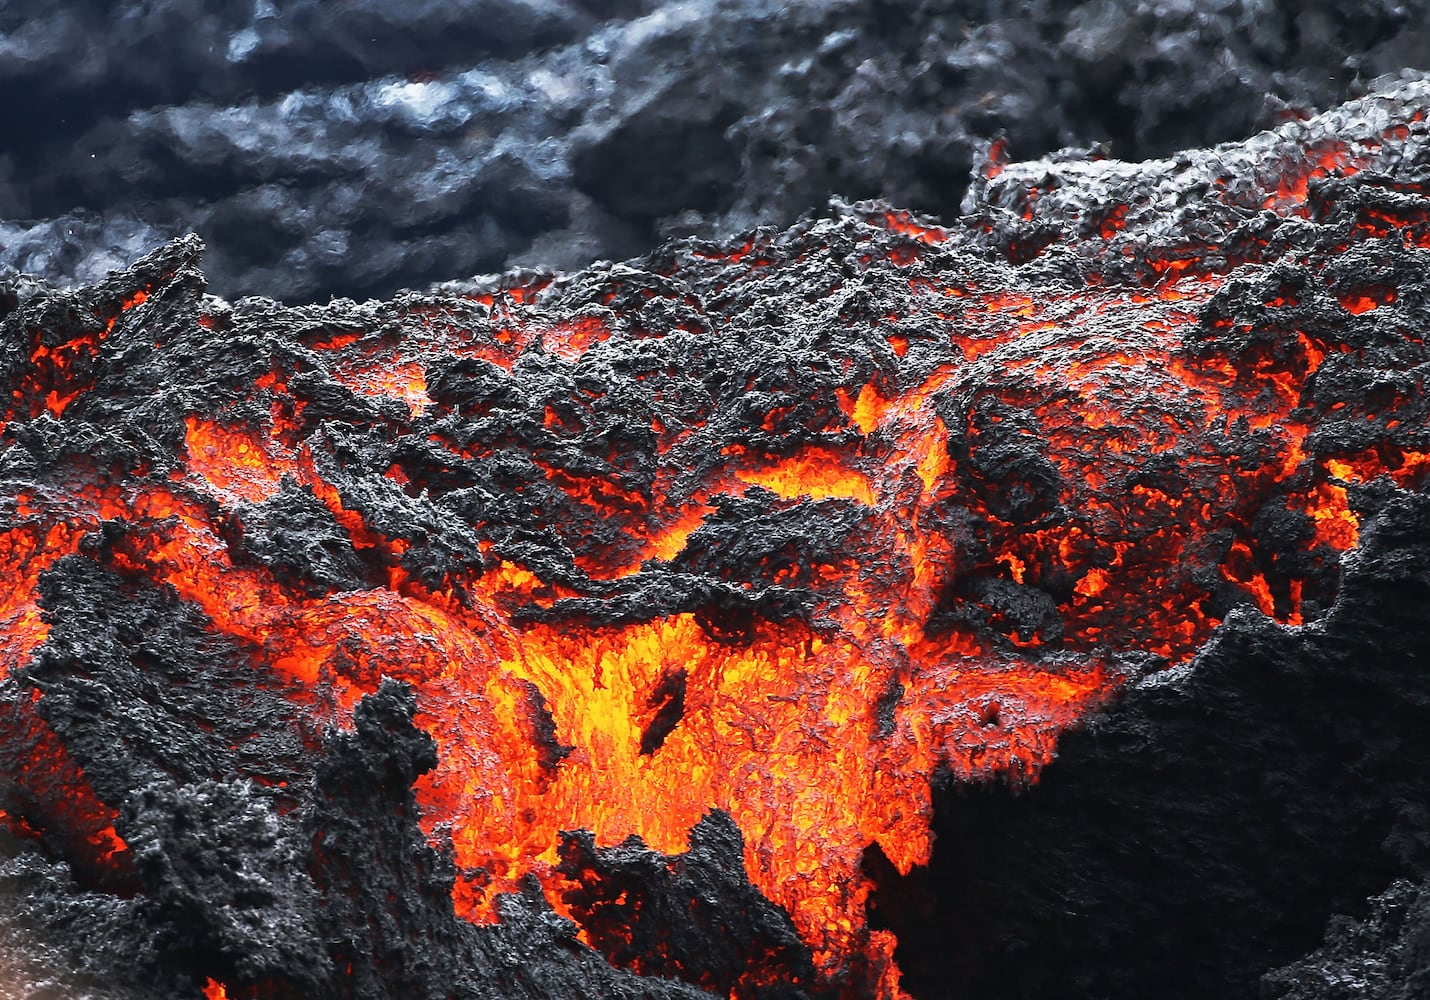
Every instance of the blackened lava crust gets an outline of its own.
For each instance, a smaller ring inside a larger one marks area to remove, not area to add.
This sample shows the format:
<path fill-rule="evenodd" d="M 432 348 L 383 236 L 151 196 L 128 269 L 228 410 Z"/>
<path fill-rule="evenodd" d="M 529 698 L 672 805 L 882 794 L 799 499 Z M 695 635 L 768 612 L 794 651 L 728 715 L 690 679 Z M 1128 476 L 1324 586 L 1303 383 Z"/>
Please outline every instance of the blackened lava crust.
<path fill-rule="evenodd" d="M 0 25 L 0 264 L 63 281 L 94 281 L 160 242 L 194 230 L 210 245 L 205 268 L 217 295 L 268 294 L 294 302 L 372 296 L 520 264 L 566 268 L 647 252 L 666 233 L 718 236 L 762 224 L 786 226 L 806 212 L 824 212 L 829 197 L 882 198 L 905 209 L 954 216 L 972 163 L 1002 133 L 1020 158 L 1099 143 L 1129 161 L 1231 139 L 1359 94 L 1368 79 L 1424 62 L 1430 44 L 1428 0 L 1086 0 L 799 0 L 431 0 L 427 2 L 286 0 L 122 0 L 104 4 L 6 0 Z"/>
<path fill-rule="evenodd" d="M 1348 974 L 1411 997 L 1421 983 L 1430 852 L 1430 491 L 1430 121 L 1430 82 L 1408 73 L 1335 110 L 1235 143 L 1135 164 L 1084 157 L 1011 164 L 994 146 L 947 228 L 879 201 L 838 205 L 831 216 L 717 242 L 682 238 L 646 257 L 563 275 L 525 270 L 380 302 L 300 306 L 207 296 L 198 237 L 182 237 L 97 283 L 67 291 L 24 277 L 0 287 L 0 564 L 8 575 L 0 610 L 0 990 L 29 998 L 585 997 L 852 1000 L 898 997 L 1333 997 Z"/>

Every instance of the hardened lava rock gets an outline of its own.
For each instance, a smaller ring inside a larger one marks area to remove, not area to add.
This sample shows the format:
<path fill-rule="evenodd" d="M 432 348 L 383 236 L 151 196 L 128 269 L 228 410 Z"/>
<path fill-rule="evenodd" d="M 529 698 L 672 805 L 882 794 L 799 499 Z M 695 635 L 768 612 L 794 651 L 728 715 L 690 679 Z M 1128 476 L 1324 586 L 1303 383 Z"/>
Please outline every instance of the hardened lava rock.
<path fill-rule="evenodd" d="M 1430 634 L 1418 609 L 1430 595 L 1430 506 L 1423 495 L 1361 496 L 1376 514 L 1348 565 L 1335 606 L 1317 625 L 1290 632 L 1244 610 L 1233 614 L 1190 667 L 1155 675 L 1127 690 L 1115 710 L 1062 740 L 1058 757 L 1030 792 L 948 786 L 938 805 L 938 844 L 932 865 L 902 881 L 890 873 L 875 904 L 901 941 L 907 989 L 919 998 L 990 997 L 1271 997 L 1295 1000 L 1417 996 L 1424 982 L 1424 886 L 1395 878 L 1426 878 L 1430 752 L 1420 735 L 1430 702 Z"/>
<path fill-rule="evenodd" d="M 1020 158 L 1099 143 L 1129 161 L 1229 139 L 1353 96 L 1375 75 L 1425 65 L 1430 9 L 1424 0 L 1251 0 L 1031 2 L 980 0 L 696 0 L 472 0 L 323 4 L 311 0 L 79 4 L 11 0 L 0 19 L 0 264 L 63 281 L 94 281 L 160 242 L 196 230 L 211 247 L 205 268 L 218 295 L 271 294 L 293 302 L 369 296 L 523 264 L 567 268 L 646 252 L 669 232 L 715 236 L 824 211 L 830 196 L 885 199 L 903 208 L 954 218 L 970 167 L 1001 133 Z"/>
<path fill-rule="evenodd" d="M 1410 1000 L 1430 993 L 1430 899 L 1426 885 L 1400 880 L 1369 901 L 1369 911 L 1362 917 L 1336 916 L 1327 929 L 1323 946 L 1302 960 L 1266 975 L 1262 995 L 1277 1000 L 1346 1000 L 1372 996 L 1386 1000 Z"/>
<path fill-rule="evenodd" d="M 378 302 L 296 306 L 207 295 L 198 237 L 181 237 L 96 283 L 66 291 L 26 277 L 0 289 L 0 863 L 0 970 L 27 1000 L 57 989 L 100 998 L 574 997 L 852 1000 L 955 997 L 1293 997 L 1375 962 L 1387 989 L 1412 989 L 1430 841 L 1426 602 L 1430 600 L 1430 281 L 1430 83 L 1408 73 L 1333 111 L 1234 143 L 1133 165 L 1088 154 L 1012 164 L 995 145 L 970 184 L 966 214 L 944 227 L 879 201 L 835 205 L 829 216 L 715 242 L 685 237 L 645 257 L 568 274 L 520 271 Z"/>

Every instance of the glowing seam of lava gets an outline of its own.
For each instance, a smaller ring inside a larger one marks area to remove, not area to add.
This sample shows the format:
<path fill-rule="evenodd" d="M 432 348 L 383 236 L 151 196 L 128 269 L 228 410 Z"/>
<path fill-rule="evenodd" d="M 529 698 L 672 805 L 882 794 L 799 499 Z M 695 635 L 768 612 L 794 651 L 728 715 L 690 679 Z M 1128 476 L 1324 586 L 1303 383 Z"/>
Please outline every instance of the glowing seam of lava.
<path fill-rule="evenodd" d="M 1031 775 L 1052 753 L 1052 734 L 1102 697 L 1107 679 L 1100 669 L 1060 677 L 1024 667 L 993 674 L 930 662 L 906 676 L 907 700 L 927 705 L 913 719 L 957 718 L 963 707 L 995 700 L 1005 719 L 1026 718 L 1030 727 L 1001 743 L 984 732 L 921 722 L 888 740 L 886 755 L 902 743 L 910 755 L 902 760 L 849 752 L 837 730 L 870 730 L 869 705 L 858 679 L 880 672 L 872 656 L 880 634 L 915 659 L 941 655 L 919 633 L 934 597 L 930 568 L 947 555 L 898 530 L 889 549 L 914 569 L 906 604 L 871 629 L 861 609 L 878 600 L 853 586 L 837 612 L 852 642 L 811 639 L 802 658 L 790 658 L 800 639 L 775 635 L 738 655 L 717 657 L 689 615 L 617 631 L 605 639 L 537 628 L 518 636 L 504 626 L 499 664 L 485 643 L 452 645 L 440 637 L 489 632 L 492 617 L 435 608 L 436 594 L 409 605 L 415 633 L 438 637 L 431 658 L 404 653 L 404 667 L 384 658 L 382 670 L 412 679 L 429 692 L 423 718 L 449 749 L 445 765 L 423 786 L 433 823 L 478 809 L 453 835 L 459 858 L 482 858 L 495 889 L 514 884 L 521 857 L 552 861 L 557 830 L 580 825 L 611 843 L 638 829 L 656 849 L 677 852 L 686 831 L 711 804 L 730 810 L 748 834 L 747 865 L 760 888 L 789 908 L 826 968 L 833 969 L 855 943 L 865 886 L 856 875 L 864 844 L 877 841 L 901 871 L 928 859 L 924 774 L 949 753 L 959 774 L 1008 769 Z M 374 592 L 379 619 L 362 627 L 366 598 L 348 593 L 340 603 L 296 602 L 262 574 L 222 565 L 222 545 L 204 525 L 202 509 L 175 499 L 149 498 L 146 510 L 103 509 L 104 516 L 179 517 L 142 559 L 187 598 L 206 606 L 221 629 L 261 646 L 271 634 L 300 638 L 273 666 L 314 685 L 347 638 L 359 641 L 379 627 L 392 631 L 398 606 Z M 519 806 L 519 788 L 535 774 L 517 760 L 513 776 L 489 772 L 476 782 L 462 732 L 506 730 L 502 745 L 519 746 L 527 738 L 510 723 L 519 716 L 516 685 L 478 679 L 493 676 L 534 681 L 552 701 L 557 731 L 579 748 L 548 786 L 538 818 Z M 257 502 L 273 491 L 284 473 L 318 490 L 338 515 L 342 509 L 303 456 L 264 444 L 260 435 L 190 420 L 189 463 L 217 495 Z M 921 497 L 934 492 L 948 467 L 941 420 L 925 418 L 925 403 L 957 373 L 938 373 L 903 402 L 884 400 L 868 386 L 856 405 L 860 430 L 893 436 L 900 459 L 916 467 Z M 773 776 L 746 768 L 727 774 L 700 762 L 721 745 L 809 761 L 805 767 L 840 775 L 837 793 L 825 787 L 795 798 L 775 823 L 760 814 Z M 692 677 L 683 721 L 654 758 L 640 759 L 638 733 L 630 723 L 652 676 L 678 662 Z M 739 478 L 772 485 L 783 496 L 847 496 L 872 505 L 875 493 L 848 472 L 829 472 L 834 453 L 807 452 L 804 458 L 774 463 L 767 474 L 740 470 Z M 843 856 L 814 853 L 809 830 L 837 830 L 853 821 L 855 828 L 833 840 L 846 845 Z M 531 576 L 499 569 L 468 588 L 491 597 Z M 662 828 L 651 829 L 649 790 L 680 791 L 660 809 Z M 486 697 L 449 699 L 430 683 L 440 676 Z M 1107 589 L 1107 574 L 1094 569 L 1077 596 L 1092 599 Z M 835 662 L 853 682 L 841 693 L 819 682 Z M 791 680 L 791 699 L 769 702 L 772 678 Z M 447 788 L 457 775 L 472 807 L 453 802 Z M 474 917 L 489 913 L 485 895 L 462 900 Z M 960 639 L 944 646 L 968 657 L 987 652 Z M 1185 649 L 1214 622 L 1201 621 L 1177 643 Z M 491 853 L 491 842 L 509 829 L 511 852 Z M 758 714 L 740 707 L 765 701 L 778 707 Z M 1032 560 L 1004 552 L 1008 564 L 1026 568 Z M 549 800 L 563 794 L 574 814 L 565 814 Z M 547 868 L 545 876 L 559 906 L 559 884 Z M 819 701 L 818 723 L 799 706 Z"/>
<path fill-rule="evenodd" d="M 442 801 L 454 771 L 463 775 L 461 787 L 475 797 L 481 821 L 463 823 L 454 837 L 459 856 L 484 855 L 494 888 L 511 882 L 519 857 L 538 857 L 552 863 L 556 830 L 575 825 L 595 830 L 600 841 L 615 841 L 638 829 L 655 848 L 676 853 L 683 845 L 684 833 L 712 803 L 732 811 L 748 834 L 747 862 L 757 885 L 790 908 L 808 939 L 826 942 L 817 951 L 830 969 L 853 942 L 847 934 L 858 923 L 856 903 L 865 889 L 852 877 L 863 844 L 877 840 L 901 870 L 927 859 L 928 841 L 919 831 L 928 808 L 926 796 L 889 788 L 889 781 L 922 781 L 932 759 L 903 768 L 871 765 L 868 755 L 838 754 L 832 729 L 825 738 L 796 712 L 781 721 L 740 713 L 743 723 L 720 722 L 714 704 L 745 705 L 769 698 L 770 678 L 808 676 L 783 650 L 800 644 L 777 641 L 715 666 L 698 627 L 688 616 L 621 630 L 598 642 L 543 629 L 507 636 L 500 672 L 534 682 L 550 697 L 558 731 L 578 749 L 552 780 L 537 822 L 518 806 L 517 787 L 494 776 L 473 783 L 470 761 L 440 770 L 424 787 L 430 806 Z M 1024 734 L 1024 746 L 956 736 L 953 744 L 978 761 L 978 769 L 1006 767 L 1032 774 L 1051 752 L 1051 733 L 1101 697 L 1107 678 L 1096 668 L 1081 680 L 1013 670 L 990 678 L 955 667 L 907 679 L 916 684 L 907 695 L 954 707 L 996 698 L 1006 717 L 1017 718 L 1020 689 L 1024 713 L 1053 717 L 1047 735 Z M 810 814 L 796 800 L 788 817 L 772 826 L 748 811 L 750 787 L 760 800 L 769 778 L 750 771 L 736 772 L 749 786 L 728 785 L 717 771 L 699 762 L 715 747 L 729 744 L 801 757 L 856 763 L 845 791 L 834 797 L 822 790 Z M 679 662 L 693 679 L 682 722 L 655 758 L 642 760 L 637 752 L 640 734 L 630 723 L 652 677 Z M 885 401 L 884 417 L 912 423 L 911 431 L 895 435 L 910 453 L 925 492 L 935 488 L 943 465 L 940 422 L 921 419 L 921 407 L 891 406 Z M 785 496 L 849 496 L 869 505 L 875 497 L 866 487 L 806 484 L 828 482 L 830 453 L 793 461 L 791 485 L 775 490 Z M 872 668 L 859 666 L 874 634 L 860 613 L 841 612 L 856 645 L 815 640 L 805 646 L 815 666 L 834 661 L 851 666 L 854 679 Z M 838 828 L 853 816 L 858 826 L 842 865 L 812 853 L 806 830 Z M 449 731 L 473 726 L 458 706 L 429 704 L 424 717 L 447 747 L 459 745 Z M 824 693 L 823 717 L 844 727 L 872 725 L 863 695 L 836 707 L 832 691 Z M 910 603 L 925 610 L 932 599 L 930 586 L 917 583 L 934 557 L 905 538 L 893 546 L 915 564 L 913 583 L 926 597 Z M 651 829 L 645 787 L 682 788 L 681 802 L 665 802 L 662 830 Z M 579 813 L 564 823 L 550 801 L 583 765 L 590 767 L 601 757 L 606 763 L 566 791 Z M 918 652 L 918 630 L 898 613 L 884 617 L 879 633 Z M 918 725 L 907 735 L 924 754 L 948 753 L 948 736 Z M 522 846 L 503 861 L 487 852 L 494 832 L 506 827 Z M 518 717 L 515 687 L 498 696 L 489 684 L 486 695 L 506 705 L 486 719 Z M 1089 573 L 1078 597 L 1094 598 L 1107 589 L 1105 572 Z M 859 396 L 864 409 L 861 431 L 872 432 L 877 395 L 872 388 Z M 798 880 L 777 876 L 773 858 L 790 851 Z M 804 914 L 838 900 L 832 912 L 848 914 L 811 925 Z M 441 658 L 475 674 L 472 656 L 448 647 Z M 1188 632 L 1176 627 L 1183 649 L 1215 622 L 1201 620 Z M 913 396 L 922 401 L 954 375 L 950 372 Z M 247 444 L 238 444 L 238 468 L 249 466 Z M 782 485 L 773 475 L 792 466 L 784 459 L 764 481 Z M 486 907 L 474 896 L 465 902 L 476 916 Z M 797 704 L 816 690 L 796 681 L 805 694 L 782 704 Z M 238 630 L 255 639 L 267 630 L 249 626 Z M 598 773 L 619 775 L 619 781 L 591 782 Z M 760 474 L 741 470 L 739 478 L 759 482 Z M 271 466 L 259 490 L 276 482 Z M 894 814 L 883 813 L 887 802 L 903 803 Z M 196 597 L 204 588 L 196 584 L 181 589 Z M 939 711 L 912 713 L 917 718 L 938 718 Z M 795 742 L 779 752 L 781 733 Z M 408 669 L 405 675 L 423 679 L 427 671 Z M 260 450 L 259 467 L 276 457 Z M 306 667 L 299 674 L 313 680 L 316 668 Z M 251 607 L 273 600 L 272 596 L 244 603 Z M 588 678 L 571 696 L 572 680 Z M 321 656 L 321 647 L 312 647 L 311 663 Z M 547 885 L 559 890 L 548 870 Z"/>
<path fill-rule="evenodd" d="M 1307 517 L 1305 554 L 1328 560 L 1359 542 L 1350 487 L 1387 475 L 1407 485 L 1430 469 L 1425 453 L 1371 448 L 1325 460 L 1309 454 L 1304 387 L 1337 347 L 1297 330 L 1260 355 L 1194 349 L 1201 315 L 1226 281 L 1197 256 L 1151 261 L 1156 285 L 1023 288 L 1010 270 L 1000 284 L 872 269 L 926 267 L 948 234 L 892 211 L 865 228 L 892 231 L 911 245 L 853 258 L 900 290 L 908 314 L 874 313 L 902 342 L 814 405 L 774 407 L 703 459 L 701 482 L 663 505 L 660 494 L 699 447 L 701 429 L 650 419 L 656 470 L 643 482 L 615 461 L 568 466 L 531 454 L 526 482 L 622 534 L 619 558 L 570 542 L 570 575 L 555 581 L 483 537 L 484 567 L 459 569 L 429 588 L 402 561 L 417 542 L 383 535 L 321 471 L 325 442 L 281 363 L 253 383 L 258 406 L 186 416 L 183 464 L 167 484 L 118 489 L 94 468 L 65 496 L 20 496 L 0 550 L 22 575 L 0 607 L 8 670 L 26 663 L 47 636 L 34 599 L 39 574 L 107 519 L 126 524 L 108 556 L 114 568 L 170 586 L 276 670 L 334 698 L 313 706 L 336 722 L 387 673 L 419 690 L 420 723 L 438 739 L 440 766 L 417 784 L 428 832 L 449 831 L 459 870 L 454 902 L 470 920 L 495 920 L 494 898 L 534 871 L 556 909 L 569 912 L 555 858 L 560 830 L 589 829 L 603 846 L 636 834 L 657 851 L 676 853 L 707 809 L 728 810 L 745 836 L 745 862 L 754 885 L 789 912 L 828 983 L 862 955 L 882 997 L 898 995 L 892 936 L 868 930 L 863 852 L 875 843 L 901 873 L 929 860 L 930 775 L 941 768 L 962 779 L 1035 780 L 1061 732 L 1112 695 L 1125 676 L 1121 653 L 1185 662 L 1220 623 L 1210 589 L 1291 626 L 1304 622 L 1307 580 L 1273 572 L 1251 525 L 1268 501 Z M 407 308 L 402 344 L 337 333 L 310 346 L 327 376 L 361 396 L 400 400 L 380 416 L 441 450 L 454 466 L 480 461 L 489 444 L 444 437 L 452 408 L 427 381 L 438 360 L 482 358 L 510 373 L 531 349 L 574 371 L 637 338 L 590 314 L 543 321 L 535 287 L 478 298 L 492 327 L 481 338 L 434 309 Z M 732 640 L 689 609 L 605 624 L 518 613 L 611 594 L 644 573 L 686 576 L 712 526 L 741 502 L 774 514 L 833 510 L 851 526 L 826 557 L 758 579 L 710 577 L 758 597 L 792 591 L 798 574 L 811 607 L 803 617 L 760 617 Z M 263 504 L 286 485 L 309 491 L 350 538 L 370 572 L 365 587 L 318 595 L 299 592 L 269 568 L 235 557 L 228 518 L 239 504 Z M 87 336 L 34 351 L 13 412 L 62 414 L 87 387 L 62 360 L 96 349 Z M 1313 174 L 1354 165 L 1332 150 L 1308 173 L 1279 180 L 1270 207 L 1299 214 Z M 701 267 L 729 267 L 732 285 L 780 256 L 751 242 L 727 255 L 695 252 Z M 666 681 L 678 672 L 685 687 L 679 722 L 652 748 L 645 731 Z M 1394 288 L 1370 287 L 1339 298 L 1349 316 L 1398 307 Z M 413 495 L 428 488 L 422 469 L 385 454 L 380 473 Z M 545 441 L 574 441 L 557 407 L 541 400 L 532 422 Z M 563 752 L 540 746 L 531 693 L 537 691 Z M 809 434 L 782 448 L 761 445 L 801 418 Z M 1125 232 L 1125 209 L 1100 224 L 1106 240 Z M 1229 476 L 1225 454 L 1235 444 L 1245 466 Z M 1184 568 L 1193 556 L 1213 572 L 1196 578 Z M 124 847 L 95 833 L 101 852 Z"/>

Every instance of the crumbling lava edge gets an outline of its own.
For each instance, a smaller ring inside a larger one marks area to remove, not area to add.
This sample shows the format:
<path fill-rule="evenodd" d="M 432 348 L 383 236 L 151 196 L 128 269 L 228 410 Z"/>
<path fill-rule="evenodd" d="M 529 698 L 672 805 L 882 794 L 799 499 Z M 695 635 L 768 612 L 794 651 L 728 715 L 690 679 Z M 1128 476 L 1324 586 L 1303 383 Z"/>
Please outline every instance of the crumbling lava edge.
<path fill-rule="evenodd" d="M 938 844 L 931 867 L 903 879 L 882 868 L 878 916 L 897 932 L 906 987 L 922 1000 L 973 995 L 985 998 L 1210 997 L 1314 1000 L 1383 994 L 1346 992 L 1323 972 L 1331 964 L 1376 963 L 1387 987 L 1423 976 L 1409 960 L 1424 953 L 1424 902 L 1430 858 L 1430 622 L 1430 497 L 1393 488 L 1361 491 L 1355 499 L 1367 518 L 1359 550 L 1345 556 L 1342 590 L 1330 613 L 1318 623 L 1288 630 L 1248 607 L 1234 611 L 1191 665 L 1151 676 L 1129 687 L 1113 708 L 1063 737 L 1057 757 L 1030 793 L 998 786 L 945 786 L 936 804 Z M 1317 945 L 1330 913 L 1365 913 L 1367 897 L 1398 880 L 1388 893 L 1418 914 L 1396 917 L 1383 899 L 1364 925 L 1338 921 L 1324 953 L 1295 961 Z"/>

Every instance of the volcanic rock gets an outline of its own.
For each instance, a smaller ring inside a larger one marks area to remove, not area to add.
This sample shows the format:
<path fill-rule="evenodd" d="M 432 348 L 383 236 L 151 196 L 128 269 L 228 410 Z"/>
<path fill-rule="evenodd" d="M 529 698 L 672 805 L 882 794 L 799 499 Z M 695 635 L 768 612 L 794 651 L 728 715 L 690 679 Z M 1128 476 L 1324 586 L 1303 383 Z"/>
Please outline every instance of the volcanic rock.
<path fill-rule="evenodd" d="M 197 230 L 210 247 L 206 270 L 218 295 L 271 294 L 292 301 L 376 295 L 521 264 L 565 268 L 647 252 L 663 233 L 723 234 L 825 211 L 829 196 L 885 199 L 903 208 L 955 218 L 969 169 L 1001 135 L 1019 157 L 1096 144 L 1130 161 L 1230 139 L 1360 94 L 1366 79 L 1425 62 L 1430 12 L 1425 0 L 1252 0 L 1031 2 L 699 0 L 454 0 L 450 2 L 321 4 L 312 0 L 78 4 L 10 0 L 0 17 L 0 220 L 0 263 L 58 281 L 94 281 L 160 242 Z"/>
<path fill-rule="evenodd" d="M 1085 155 L 979 165 L 963 217 L 944 227 L 883 202 L 838 203 L 828 216 L 715 241 L 685 237 L 645 257 L 562 275 L 524 270 L 379 302 L 299 306 L 208 296 L 197 237 L 180 238 L 92 285 L 66 290 L 26 277 L 0 290 L 0 560 L 9 576 L 0 604 L 0 939 L 24 997 L 58 986 L 105 997 L 864 997 L 1229 996 L 1297 990 L 1379 960 L 1387 990 L 1414 987 L 1418 902 L 1429 858 L 1425 601 L 1430 600 L 1426 328 L 1430 323 L 1430 82 L 1407 73 L 1330 112 L 1231 144 L 1132 165 Z"/>

